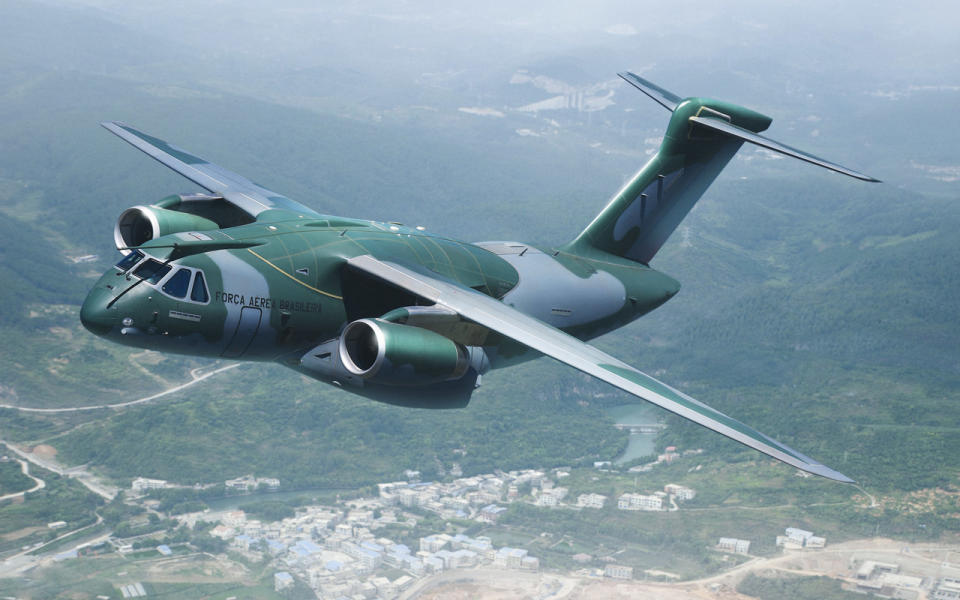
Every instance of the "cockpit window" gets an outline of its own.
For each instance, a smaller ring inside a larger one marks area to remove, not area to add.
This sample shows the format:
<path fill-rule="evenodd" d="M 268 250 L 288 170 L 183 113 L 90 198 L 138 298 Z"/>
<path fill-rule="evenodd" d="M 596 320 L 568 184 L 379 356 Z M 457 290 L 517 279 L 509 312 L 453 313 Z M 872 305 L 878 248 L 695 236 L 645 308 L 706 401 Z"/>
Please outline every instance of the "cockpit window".
<path fill-rule="evenodd" d="M 133 251 L 128 254 L 119 261 L 115 266 L 123 272 L 127 271 L 132 267 L 145 255 L 139 251 Z"/>
<path fill-rule="evenodd" d="M 181 268 L 170 277 L 162 287 L 162 291 L 167 294 L 176 298 L 185 298 L 190 282 L 191 274 L 190 270 Z"/>
<path fill-rule="evenodd" d="M 199 271 L 196 273 L 191 294 L 191 300 L 200 303 L 206 303 L 209 299 L 208 293 L 205 284 L 203 273 Z"/>
<path fill-rule="evenodd" d="M 132 274 L 146 280 L 151 284 L 155 284 L 161 280 L 170 270 L 170 266 L 161 263 L 153 259 L 146 259 Z"/>

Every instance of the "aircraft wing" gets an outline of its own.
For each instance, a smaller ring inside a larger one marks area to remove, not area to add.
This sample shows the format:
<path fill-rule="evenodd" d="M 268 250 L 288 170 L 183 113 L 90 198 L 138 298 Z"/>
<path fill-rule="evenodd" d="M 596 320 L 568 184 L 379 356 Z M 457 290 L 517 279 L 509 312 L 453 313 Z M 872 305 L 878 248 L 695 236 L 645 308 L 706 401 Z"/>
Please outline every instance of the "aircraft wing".
<path fill-rule="evenodd" d="M 590 345 L 486 295 L 437 276 L 416 271 L 402 265 L 377 259 L 369 255 L 361 255 L 348 260 L 350 266 L 457 312 L 463 317 L 517 341 L 533 349 L 641 398 L 799 469 L 844 483 L 853 483 L 851 479 L 682 393 L 649 376 Z"/>
<path fill-rule="evenodd" d="M 205 160 L 155 137 L 149 135 L 119 122 L 104 122 L 103 127 L 176 172 L 229 202 L 256 218 L 262 212 L 274 209 L 283 209 L 302 214 L 318 216 L 317 212 L 299 203 L 258 185 L 244 177 Z"/>

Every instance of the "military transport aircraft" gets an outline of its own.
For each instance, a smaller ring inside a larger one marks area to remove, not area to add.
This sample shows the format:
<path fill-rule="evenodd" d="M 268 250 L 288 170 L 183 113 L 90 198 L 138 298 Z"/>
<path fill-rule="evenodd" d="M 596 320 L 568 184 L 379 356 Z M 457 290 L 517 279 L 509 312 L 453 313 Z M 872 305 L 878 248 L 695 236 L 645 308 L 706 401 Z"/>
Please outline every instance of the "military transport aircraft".
<path fill-rule="evenodd" d="M 434 408 L 464 407 L 487 371 L 545 355 L 802 470 L 842 482 L 852 480 L 583 342 L 623 326 L 661 305 L 677 293 L 680 283 L 648 266 L 652 258 L 744 141 L 866 181 L 877 180 L 757 135 L 771 124 L 771 118 L 734 104 L 702 98 L 683 99 L 629 72 L 620 76 L 672 112 L 659 152 L 617 192 L 596 218 L 573 241 L 547 249 L 510 241 L 466 243 L 403 225 L 324 215 L 148 134 L 117 122 L 103 123 L 108 130 L 206 190 L 202 193 L 168 196 L 153 204 L 129 208 L 119 216 L 113 236 L 124 257 L 98 281 L 83 303 L 80 316 L 87 330 L 122 344 L 165 351 L 238 360 L 275 361 L 308 376 L 370 399 L 411 407 Z"/>

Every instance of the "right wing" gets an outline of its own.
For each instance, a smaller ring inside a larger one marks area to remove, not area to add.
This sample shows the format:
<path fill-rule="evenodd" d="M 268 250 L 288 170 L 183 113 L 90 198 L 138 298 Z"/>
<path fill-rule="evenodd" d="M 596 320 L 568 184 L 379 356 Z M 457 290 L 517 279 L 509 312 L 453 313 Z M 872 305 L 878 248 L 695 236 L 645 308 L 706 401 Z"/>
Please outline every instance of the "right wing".
<path fill-rule="evenodd" d="M 348 260 L 350 266 L 459 313 L 462 317 L 488 328 L 581 371 L 799 469 L 844 483 L 853 483 L 851 479 L 747 426 L 740 422 L 641 372 L 594 347 L 488 296 L 432 274 L 415 271 L 405 266 L 381 260 L 369 255 L 361 255 Z"/>
<path fill-rule="evenodd" d="M 119 122 L 104 122 L 103 127 L 176 172 L 213 193 L 218 195 L 255 218 L 262 212 L 274 209 L 282 209 L 310 216 L 321 216 L 316 211 L 254 183 L 245 177 L 216 165 L 168 143 Z"/>

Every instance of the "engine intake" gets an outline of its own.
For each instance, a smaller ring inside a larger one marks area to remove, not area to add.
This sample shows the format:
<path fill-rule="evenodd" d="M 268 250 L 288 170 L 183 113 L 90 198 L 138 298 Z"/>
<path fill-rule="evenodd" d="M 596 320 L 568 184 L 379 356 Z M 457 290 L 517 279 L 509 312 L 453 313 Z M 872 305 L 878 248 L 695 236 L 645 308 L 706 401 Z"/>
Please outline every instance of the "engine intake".
<path fill-rule="evenodd" d="M 350 323 L 345 329 L 339 341 L 339 353 L 342 364 L 350 373 L 372 382 L 396 385 L 423 385 L 461 378 L 470 367 L 470 356 L 466 347 L 427 329 L 393 323 L 377 319 L 361 319 Z"/>
<path fill-rule="evenodd" d="M 117 221 L 114 232 L 115 246 L 125 254 L 129 252 L 128 248 L 139 246 L 146 242 L 168 234 L 191 231 L 208 231 L 220 228 L 216 223 L 203 217 L 156 206 L 136 206 L 123 211 Z"/>

